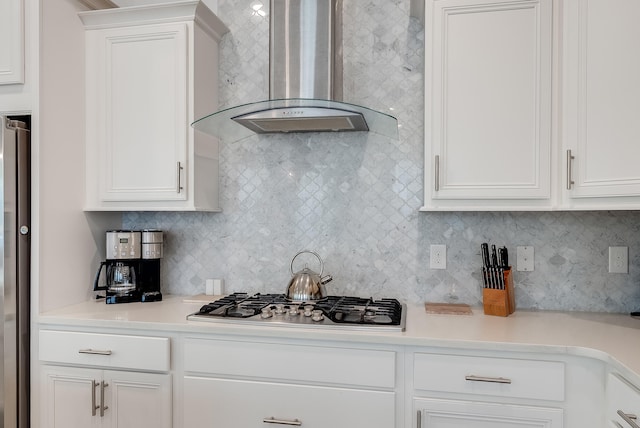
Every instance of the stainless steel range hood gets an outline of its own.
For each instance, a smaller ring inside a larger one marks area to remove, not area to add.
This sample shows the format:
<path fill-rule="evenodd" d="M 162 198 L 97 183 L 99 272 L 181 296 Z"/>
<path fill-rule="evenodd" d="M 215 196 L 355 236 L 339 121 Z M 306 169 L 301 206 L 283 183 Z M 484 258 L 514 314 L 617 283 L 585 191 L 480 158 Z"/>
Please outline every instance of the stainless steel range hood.
<path fill-rule="evenodd" d="M 241 105 L 220 111 L 198 120 L 192 124 L 194 128 L 230 141 L 234 141 L 258 133 L 277 133 L 343 131 L 369 131 L 398 139 L 397 120 L 390 115 L 342 101 L 342 0 L 270 0 L 269 100 Z"/>

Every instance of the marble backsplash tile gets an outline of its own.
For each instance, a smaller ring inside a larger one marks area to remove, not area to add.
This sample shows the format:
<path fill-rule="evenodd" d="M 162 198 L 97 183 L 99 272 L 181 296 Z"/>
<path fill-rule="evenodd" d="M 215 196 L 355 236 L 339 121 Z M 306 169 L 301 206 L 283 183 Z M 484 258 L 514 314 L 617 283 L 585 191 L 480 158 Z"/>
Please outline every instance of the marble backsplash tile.
<path fill-rule="evenodd" d="M 400 124 L 400 141 L 394 141 L 371 134 L 302 134 L 287 136 L 257 136 L 238 142 L 221 144 L 220 182 L 222 213 L 125 213 L 123 223 L 126 228 L 158 228 L 166 231 L 165 256 L 162 265 L 164 293 L 201 294 L 206 278 L 225 278 L 227 291 L 284 292 L 289 279 L 290 260 L 300 249 L 316 250 L 325 259 L 325 271 L 335 278 L 327 287 L 329 293 L 381 297 L 395 297 L 407 302 L 452 301 L 480 305 L 480 243 L 487 241 L 510 248 L 514 260 L 517 245 L 527 245 L 535 247 L 535 271 L 515 273 L 517 305 L 521 308 L 626 312 L 640 308 L 640 214 L 633 212 L 486 212 L 419 213 L 423 195 L 423 86 L 424 32 L 421 24 L 409 16 L 409 0 L 344 1 L 344 100 L 380 110 L 392 109 Z M 219 0 L 217 13 L 231 29 L 220 47 L 220 102 L 222 107 L 268 98 L 268 18 L 255 13 L 255 6 L 261 4 L 268 13 L 268 1 Z M 629 246 L 629 274 L 607 274 L 607 247 L 615 245 Z M 429 244 L 447 244 L 447 270 L 429 270 Z"/>

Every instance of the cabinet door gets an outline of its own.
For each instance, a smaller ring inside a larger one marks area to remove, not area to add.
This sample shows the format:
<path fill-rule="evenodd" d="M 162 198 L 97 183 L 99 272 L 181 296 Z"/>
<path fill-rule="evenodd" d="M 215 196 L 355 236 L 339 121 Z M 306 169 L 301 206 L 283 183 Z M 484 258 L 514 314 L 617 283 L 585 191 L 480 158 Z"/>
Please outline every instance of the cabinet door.
<path fill-rule="evenodd" d="M 395 427 L 395 394 L 391 392 L 288 384 L 193 377 L 184 377 L 184 427 L 221 427 L 250 428 L 266 426 L 295 426 L 300 425 L 306 428 L 349 428 L 356 427 L 379 428 Z"/>
<path fill-rule="evenodd" d="M 564 2 L 563 40 L 564 136 L 564 175 L 563 180 L 566 191 L 566 203 L 576 206 L 582 204 L 603 205 L 610 210 L 631 203 L 640 208 L 640 120 L 640 87 L 637 83 L 640 72 L 640 52 L 637 47 L 640 36 L 640 3 L 636 0 L 621 0 L 613 2 L 606 0 L 569 0 Z"/>
<path fill-rule="evenodd" d="M 492 403 L 431 399 L 417 399 L 414 403 L 415 414 L 418 419 L 414 425 L 423 428 L 561 428 L 563 424 L 563 414 L 562 409 Z"/>
<path fill-rule="evenodd" d="M 45 368 L 43 372 L 44 392 L 42 401 L 44 406 L 41 423 L 43 428 L 98 427 L 101 423 L 99 416 L 99 411 L 96 407 L 99 403 L 99 393 L 97 385 L 101 378 L 101 372 L 97 370 L 69 368 Z"/>
<path fill-rule="evenodd" d="M 24 0 L 0 0 L 0 39 L 2 42 L 2 48 L 0 51 L 0 84 L 9 84 L 24 83 L 24 24 L 25 20 L 24 11 Z"/>
<path fill-rule="evenodd" d="M 549 0 L 486 1 L 482 0 L 427 0 L 426 28 L 432 28 L 432 34 L 427 38 L 425 76 L 425 138 L 425 209 L 516 209 L 530 207 L 549 207 L 551 203 L 551 61 L 552 57 L 551 38 L 552 33 L 551 4 Z"/>
<path fill-rule="evenodd" d="M 115 371 L 105 371 L 104 375 L 105 389 L 106 413 L 107 417 L 106 422 L 108 427 L 115 428 L 138 428 L 143 427 L 168 428 L 172 427 L 171 376 L 167 374 L 150 374 Z"/>
<path fill-rule="evenodd" d="M 160 201 L 183 200 L 187 198 L 187 175 L 188 103 L 188 27 L 184 22 L 174 24 L 138 26 L 90 31 L 87 37 L 92 47 L 87 50 L 88 110 L 95 116 L 88 118 L 94 129 L 90 134 L 97 140 L 88 142 L 88 146 L 95 145 L 99 173 L 99 197 L 101 201 Z"/>
<path fill-rule="evenodd" d="M 607 382 L 607 391 L 606 389 L 607 405 L 606 412 L 607 426 L 618 428 L 622 427 L 629 428 L 634 428 L 633 424 L 640 425 L 638 418 L 640 415 L 640 390 L 628 383 L 620 377 L 613 374 L 609 374 Z"/>

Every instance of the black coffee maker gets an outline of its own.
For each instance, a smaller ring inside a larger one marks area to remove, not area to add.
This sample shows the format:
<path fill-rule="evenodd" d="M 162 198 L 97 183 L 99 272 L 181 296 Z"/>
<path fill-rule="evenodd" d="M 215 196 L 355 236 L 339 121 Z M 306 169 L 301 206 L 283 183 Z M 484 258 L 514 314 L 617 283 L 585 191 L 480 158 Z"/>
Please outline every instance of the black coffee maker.
<path fill-rule="evenodd" d="M 105 291 L 104 295 L 98 293 L 97 298 L 105 298 L 106 303 L 148 302 L 162 300 L 162 295 L 160 291 L 160 261 L 162 257 L 162 232 L 157 230 L 134 231 L 130 230 L 113 230 L 106 232 L 106 260 L 101 262 L 94 281 L 94 291 Z"/>

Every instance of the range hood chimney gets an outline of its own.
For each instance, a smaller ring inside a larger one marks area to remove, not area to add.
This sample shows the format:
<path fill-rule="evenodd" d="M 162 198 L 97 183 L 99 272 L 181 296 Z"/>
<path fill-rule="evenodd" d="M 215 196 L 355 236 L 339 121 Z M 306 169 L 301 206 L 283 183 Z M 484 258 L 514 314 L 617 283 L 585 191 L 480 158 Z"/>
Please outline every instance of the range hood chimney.
<path fill-rule="evenodd" d="M 269 86 L 269 100 L 242 105 L 217 112 L 193 123 L 194 128 L 227 140 L 238 140 L 257 133 L 278 133 L 340 131 L 369 131 L 397 139 L 397 120 L 392 116 L 342 101 L 342 0 L 270 0 Z"/>

